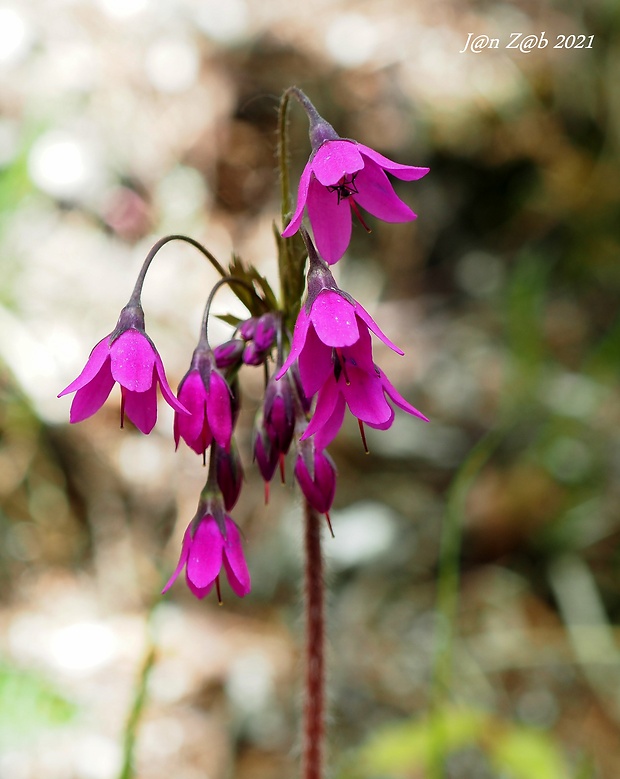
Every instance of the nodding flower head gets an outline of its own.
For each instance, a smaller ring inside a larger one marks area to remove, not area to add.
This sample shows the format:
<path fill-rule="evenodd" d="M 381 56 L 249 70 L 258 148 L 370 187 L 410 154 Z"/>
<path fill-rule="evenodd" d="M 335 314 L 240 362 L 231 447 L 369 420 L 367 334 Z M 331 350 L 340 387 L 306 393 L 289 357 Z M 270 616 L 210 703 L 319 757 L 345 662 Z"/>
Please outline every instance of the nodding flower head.
<path fill-rule="evenodd" d="M 334 370 L 334 352 L 357 343 L 365 335 L 364 343 L 370 343 L 369 330 L 373 332 L 388 346 L 400 355 L 404 353 L 383 332 L 367 311 L 349 295 L 338 287 L 329 269 L 316 253 L 311 242 L 308 243 L 310 263 L 307 298 L 299 313 L 294 329 L 290 353 L 275 378 L 280 379 L 294 362 L 298 361 L 300 380 L 305 394 L 310 397 L 316 393 Z"/>
<path fill-rule="evenodd" d="M 202 599 L 215 587 L 221 603 L 220 576 L 223 567 L 232 590 L 240 597 L 247 595 L 251 588 L 251 581 L 243 551 L 240 532 L 234 521 L 224 512 L 219 498 L 209 497 L 205 498 L 203 493 L 196 515 L 185 532 L 180 557 L 175 571 L 163 590 L 164 593 L 171 587 L 185 566 L 188 587 L 195 596 Z"/>
<path fill-rule="evenodd" d="M 157 385 L 159 384 L 163 397 L 179 416 L 188 417 L 187 409 L 174 395 L 168 384 L 162 360 L 144 328 L 144 315 L 140 304 L 130 304 L 122 310 L 115 330 L 95 345 L 81 374 L 61 392 L 58 397 L 75 392 L 70 411 L 70 422 L 75 423 L 88 418 L 101 408 L 117 381 L 121 389 L 121 428 L 126 416 L 143 434 L 151 433 L 157 418 Z"/>
<path fill-rule="evenodd" d="M 190 413 L 183 415 L 176 413 L 174 423 L 174 437 L 177 448 L 181 438 L 197 453 L 203 455 L 213 440 L 225 450 L 229 450 L 234 420 L 232 392 L 226 380 L 217 368 L 215 355 L 208 346 L 201 344 L 194 351 L 190 369 L 180 383 L 178 391 L 179 398 Z"/>
<path fill-rule="evenodd" d="M 367 230 L 360 208 L 385 222 L 405 222 L 415 219 L 416 215 L 396 194 L 386 172 L 401 180 L 410 181 L 419 179 L 428 173 L 429 168 L 398 164 L 369 147 L 352 140 L 340 138 L 329 124 L 312 107 L 308 114 L 311 121 L 310 134 L 313 150 L 300 179 L 296 208 L 291 221 L 283 232 L 283 237 L 290 237 L 299 229 L 306 207 L 319 252 L 330 265 L 337 262 L 347 249 L 351 237 L 352 213 L 356 216 Z"/>

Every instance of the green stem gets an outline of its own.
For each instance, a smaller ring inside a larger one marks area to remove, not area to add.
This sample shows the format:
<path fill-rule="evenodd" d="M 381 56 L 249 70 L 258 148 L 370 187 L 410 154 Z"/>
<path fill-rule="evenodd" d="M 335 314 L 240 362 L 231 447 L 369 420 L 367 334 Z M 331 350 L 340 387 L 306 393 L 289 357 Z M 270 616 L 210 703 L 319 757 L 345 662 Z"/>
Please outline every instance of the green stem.
<path fill-rule="evenodd" d="M 459 591 L 459 562 L 462 545 L 462 524 L 467 496 L 474 481 L 505 433 L 503 426 L 485 434 L 472 449 L 454 478 L 448 491 L 445 514 L 441 532 L 437 594 L 437 620 L 431 693 L 431 716 L 433 724 L 433 745 L 429 776 L 433 779 L 444 779 L 447 740 L 444 725 L 446 704 L 451 698 Z"/>
<path fill-rule="evenodd" d="M 291 94 L 291 90 L 289 89 L 283 93 L 279 106 L 278 123 L 278 161 L 281 196 L 281 215 L 283 228 L 286 227 L 291 208 L 288 137 L 288 108 Z"/>
<path fill-rule="evenodd" d="M 151 640 L 150 644 L 141 668 L 133 702 L 128 718 L 124 733 L 123 754 L 123 763 L 118 779 L 131 779 L 135 776 L 134 763 L 134 755 L 138 726 L 146 703 L 148 682 L 156 659 L 156 648 Z"/>

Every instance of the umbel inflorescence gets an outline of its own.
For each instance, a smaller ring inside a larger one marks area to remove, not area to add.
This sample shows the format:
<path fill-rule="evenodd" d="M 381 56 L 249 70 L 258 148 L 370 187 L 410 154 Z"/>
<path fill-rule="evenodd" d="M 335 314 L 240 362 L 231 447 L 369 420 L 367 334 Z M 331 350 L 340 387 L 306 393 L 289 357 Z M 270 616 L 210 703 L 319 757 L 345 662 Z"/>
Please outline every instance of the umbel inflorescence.
<path fill-rule="evenodd" d="M 177 447 L 183 442 L 208 463 L 208 475 L 196 512 L 185 533 L 178 565 L 163 591 L 168 590 L 184 568 L 189 589 L 201 599 L 215 587 L 221 602 L 220 577 L 223 569 L 233 591 L 242 598 L 251 587 L 239 529 L 230 515 L 242 488 L 243 469 L 234 438 L 240 403 L 238 376 L 244 366 L 263 366 L 266 378 L 263 401 L 256 418 L 253 439 L 253 459 L 264 480 L 266 501 L 271 480 L 279 469 L 284 480 L 286 457 L 292 448 L 293 474 L 308 507 L 328 518 L 336 487 L 336 467 L 326 449 L 340 430 L 347 408 L 358 421 L 365 448 L 364 425 L 383 430 L 394 424 L 395 406 L 423 420 L 427 419 L 399 393 L 373 359 L 373 335 L 397 353 L 403 355 L 359 302 L 339 287 L 329 267 L 341 259 L 350 243 L 353 216 L 368 230 L 362 210 L 386 222 L 405 222 L 417 216 L 395 193 L 387 173 L 409 182 L 424 177 L 429 168 L 398 164 L 355 140 L 340 138 L 301 91 L 293 87 L 284 93 L 280 116 L 280 164 L 283 187 L 283 230 L 277 233 L 281 293 L 278 299 L 264 277 L 234 256 L 226 270 L 203 245 L 185 236 L 168 236 L 157 242 L 147 257 L 127 305 L 122 309 L 116 327 L 95 346 L 81 374 L 59 394 L 75 393 L 69 417 L 72 424 L 90 417 L 103 405 L 116 382 L 121 388 L 121 428 L 127 418 L 144 434 L 150 434 L 157 419 L 157 387 L 174 412 L 173 438 Z M 197 344 L 175 397 L 168 383 L 161 357 L 146 331 L 140 294 L 148 268 L 160 247 L 175 238 L 193 244 L 210 260 L 222 277 L 209 294 Z M 286 140 L 286 110 L 291 96 L 303 105 L 310 123 L 311 154 L 300 179 L 296 207 L 291 216 L 289 203 Z M 212 297 L 223 283 L 230 286 L 249 311 L 246 320 L 226 318 L 235 327 L 232 339 L 213 348 L 208 341 L 207 329 Z M 313 239 L 301 224 L 307 211 Z"/>

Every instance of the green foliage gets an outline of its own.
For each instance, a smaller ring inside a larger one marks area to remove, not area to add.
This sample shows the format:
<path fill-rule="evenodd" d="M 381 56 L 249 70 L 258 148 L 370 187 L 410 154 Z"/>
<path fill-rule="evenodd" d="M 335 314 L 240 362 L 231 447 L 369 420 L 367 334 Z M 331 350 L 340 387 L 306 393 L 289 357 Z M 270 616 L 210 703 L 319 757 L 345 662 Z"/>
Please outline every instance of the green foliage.
<path fill-rule="evenodd" d="M 339 779 L 405 779 L 427 776 L 435 759 L 438 739 L 443 746 L 444 752 L 440 757 L 444 763 L 463 750 L 474 748 L 488 764 L 496 777 L 503 779 L 568 779 L 571 775 L 566 761 L 550 734 L 528 727 L 503 721 L 482 711 L 462 709 L 446 709 L 433 717 L 414 719 L 387 726 L 369 739 L 349 760 L 339 775 Z"/>
<path fill-rule="evenodd" d="M 76 713 L 76 707 L 43 676 L 35 671 L 21 669 L 4 661 L 0 666 L 0 746 L 31 738 L 37 733 L 49 727 L 58 727 L 69 723 Z"/>

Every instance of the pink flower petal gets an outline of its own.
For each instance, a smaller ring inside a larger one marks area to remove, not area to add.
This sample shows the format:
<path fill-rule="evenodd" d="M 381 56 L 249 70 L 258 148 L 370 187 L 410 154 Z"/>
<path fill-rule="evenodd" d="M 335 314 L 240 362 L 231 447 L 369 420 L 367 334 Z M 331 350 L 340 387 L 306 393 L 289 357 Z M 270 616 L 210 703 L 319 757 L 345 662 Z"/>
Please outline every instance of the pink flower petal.
<path fill-rule="evenodd" d="M 155 349 L 155 365 L 162 395 L 164 399 L 174 410 L 183 414 L 189 414 L 188 410 L 184 406 L 175 396 L 171 389 L 167 380 L 163 363 L 160 356 Z"/>
<path fill-rule="evenodd" d="M 363 170 L 358 173 L 355 182 L 358 193 L 352 196 L 357 204 L 376 217 L 384 221 L 394 223 L 411 221 L 416 218 L 416 214 L 397 196 L 384 171 L 369 159 Z"/>
<path fill-rule="evenodd" d="M 391 409 L 391 413 L 389 417 L 385 422 L 381 423 L 371 424 L 373 423 L 365 423 L 370 427 L 381 430 L 385 430 L 390 428 L 394 421 L 395 417 L 395 413 L 393 409 Z"/>
<path fill-rule="evenodd" d="M 356 313 L 364 322 L 372 332 L 376 335 L 390 348 L 398 354 L 403 355 L 404 353 L 401 349 L 392 342 L 379 327 L 370 315 L 359 302 L 356 301 Z"/>
<path fill-rule="evenodd" d="M 405 399 L 402 395 L 400 395 L 393 385 L 392 385 L 383 371 L 379 369 L 380 379 L 384 390 L 395 404 L 408 413 L 417 417 L 424 421 L 428 422 L 429 419 L 409 403 Z"/>
<path fill-rule="evenodd" d="M 212 516 L 206 515 L 200 522 L 194 534 L 187 561 L 187 578 L 196 588 L 200 589 L 211 586 L 221 569 L 224 540 L 216 522 Z"/>
<path fill-rule="evenodd" d="M 63 390 L 57 395 L 60 397 L 80 389 L 90 383 L 97 375 L 110 354 L 110 349 L 108 341 L 109 337 L 108 335 L 95 345 L 91 352 L 84 368 L 77 378 L 72 382 Z"/>
<path fill-rule="evenodd" d="M 76 423 L 82 421 L 92 415 L 99 410 L 109 395 L 112 388 L 115 382 L 111 374 L 109 362 L 104 362 L 99 371 L 90 381 L 87 385 L 78 389 L 71 404 L 70 415 L 70 423 Z"/>
<path fill-rule="evenodd" d="M 211 591 L 215 585 L 215 581 L 209 585 L 205 587 L 196 587 L 193 583 L 189 578 L 186 572 L 186 579 L 188 587 L 194 596 L 200 599 L 205 598 Z"/>
<path fill-rule="evenodd" d="M 132 392 L 142 393 L 151 387 L 155 379 L 155 352 L 153 346 L 146 336 L 134 329 L 128 329 L 121 334 L 112 344 L 110 348 L 112 376 L 123 387 Z"/>
<path fill-rule="evenodd" d="M 335 379 L 333 373 L 319 390 L 315 410 L 308 426 L 300 438 L 301 441 L 305 440 L 322 428 L 329 422 L 335 410 L 340 393 Z"/>
<path fill-rule="evenodd" d="M 376 374 L 370 374 L 363 370 L 353 367 L 348 367 L 349 386 L 341 374 L 338 384 L 353 415 L 362 421 L 374 424 L 385 422 L 390 417 L 391 409 L 384 396 L 382 382 Z"/>
<path fill-rule="evenodd" d="M 121 390 L 124 400 L 124 412 L 127 418 L 143 433 L 148 435 L 154 427 L 157 417 L 157 400 L 156 385 L 154 382 L 151 387 L 143 392 L 133 392 L 122 387 Z M 154 367 L 152 372 L 155 373 Z"/>
<path fill-rule="evenodd" d="M 189 551 L 192 540 L 191 535 L 191 524 L 186 530 L 183 539 L 181 552 L 177 566 L 174 572 L 163 589 L 162 594 L 168 591 L 168 590 L 177 579 L 188 558 Z"/>
<path fill-rule="evenodd" d="M 243 551 L 241 537 L 238 529 L 234 522 L 228 517 L 226 517 L 226 538 L 224 539 L 223 562 L 229 583 L 236 595 L 242 597 L 248 594 L 251 588 L 251 579 Z"/>
<path fill-rule="evenodd" d="M 338 393 L 337 399 L 330 417 L 326 420 L 321 428 L 315 433 L 314 442 L 315 446 L 318 451 L 324 450 L 331 443 L 338 433 L 342 425 L 346 409 L 346 402 L 342 394 Z"/>
<path fill-rule="evenodd" d="M 225 451 L 229 452 L 233 426 L 231 402 L 231 391 L 225 379 L 216 369 L 211 372 L 207 408 L 207 413 L 210 428 L 216 441 Z"/>
<path fill-rule="evenodd" d="M 311 323 L 304 306 L 302 306 L 296 321 L 294 328 L 293 337 L 289 354 L 283 365 L 274 377 L 278 380 L 284 375 L 293 362 L 297 359 L 305 344 L 308 329 Z"/>
<path fill-rule="evenodd" d="M 393 161 L 374 150 L 362 144 L 357 144 L 359 150 L 363 156 L 371 159 L 378 165 L 399 179 L 407 181 L 418 180 L 427 174 L 431 170 L 427 167 L 418 167 L 400 164 Z"/>
<path fill-rule="evenodd" d="M 321 145 L 311 160 L 312 170 L 318 181 L 325 187 L 337 185 L 344 176 L 351 175 L 364 168 L 364 161 L 356 143 L 351 141 L 343 140 L 328 140 Z"/>
<path fill-rule="evenodd" d="M 356 343 L 349 347 L 343 348 L 340 352 L 340 357 L 345 363 L 345 370 L 350 365 L 361 369 L 371 374 L 375 372 L 375 367 L 372 350 L 372 341 L 369 330 L 365 323 L 361 321 L 360 333 L 360 337 Z"/>
<path fill-rule="evenodd" d="M 333 349 L 322 342 L 317 335 L 314 327 L 309 327 L 304 348 L 299 356 L 298 364 L 300 381 L 304 392 L 307 398 L 311 398 L 321 387 L 333 371 Z"/>
<path fill-rule="evenodd" d="M 357 341 L 360 336 L 355 314 L 355 308 L 344 296 L 333 290 L 323 289 L 313 303 L 310 315 L 316 333 L 321 341 L 328 346 L 337 347 L 349 346 Z"/>
<path fill-rule="evenodd" d="M 310 184 L 307 202 L 308 214 L 313 231 L 316 245 L 319 255 L 329 264 L 333 264 L 341 258 L 349 245 L 352 230 L 351 211 L 349 198 L 341 198 L 339 203 L 337 192 L 330 191 L 320 184 L 317 180 L 313 179 Z"/>
<path fill-rule="evenodd" d="M 202 438 L 205 424 L 205 411 L 207 399 L 207 395 L 202 378 L 197 370 L 193 369 L 188 372 L 179 386 L 178 394 L 180 400 L 189 413 L 175 413 L 175 440 L 178 446 L 178 436 L 182 437 L 188 445 Z M 209 444 L 211 439 L 209 435 Z"/>
<path fill-rule="evenodd" d="M 312 171 L 312 165 L 309 161 L 305 167 L 300 178 L 298 190 L 296 209 L 290 222 L 282 233 L 282 237 L 290 237 L 298 231 L 303 216 L 303 212 L 306 204 Z"/>

